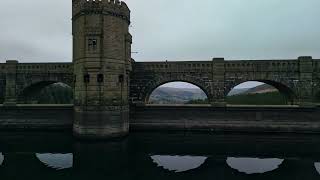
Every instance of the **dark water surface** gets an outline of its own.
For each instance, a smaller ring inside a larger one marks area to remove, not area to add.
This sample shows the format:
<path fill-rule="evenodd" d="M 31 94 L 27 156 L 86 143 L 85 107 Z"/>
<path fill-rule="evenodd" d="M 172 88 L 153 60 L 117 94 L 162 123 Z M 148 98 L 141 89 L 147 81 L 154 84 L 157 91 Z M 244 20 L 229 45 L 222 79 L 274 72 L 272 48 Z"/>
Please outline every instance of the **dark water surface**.
<path fill-rule="evenodd" d="M 110 180 L 191 180 L 254 179 L 260 180 L 267 179 L 282 179 L 298 180 L 320 179 L 320 135 L 305 135 L 273 134 L 259 135 L 251 134 L 243 135 L 231 134 L 227 135 L 217 134 L 187 133 L 132 133 L 126 138 L 117 141 L 101 142 L 83 142 L 73 139 L 71 134 L 65 133 L 16 132 L 8 133 L 2 132 L 0 136 L 0 180 L 7 180 L 15 179 L 38 180 L 56 179 L 63 180 L 99 179 Z"/>

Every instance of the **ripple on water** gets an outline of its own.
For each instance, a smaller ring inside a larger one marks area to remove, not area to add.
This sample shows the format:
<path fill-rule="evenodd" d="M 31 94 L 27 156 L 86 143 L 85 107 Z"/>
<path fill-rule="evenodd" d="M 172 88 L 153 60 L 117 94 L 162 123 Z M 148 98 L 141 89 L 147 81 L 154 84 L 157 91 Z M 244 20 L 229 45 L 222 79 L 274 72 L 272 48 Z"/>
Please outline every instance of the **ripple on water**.
<path fill-rule="evenodd" d="M 1 166 L 4 160 L 4 157 L 2 153 L 0 151 L 0 166 Z"/>
<path fill-rule="evenodd" d="M 284 160 L 282 159 L 272 158 L 268 159 L 250 158 L 242 158 L 228 157 L 226 161 L 229 166 L 234 169 L 235 169 L 240 172 L 248 174 L 258 174 L 269 172 L 274 170 L 278 168 L 282 164 Z"/>
<path fill-rule="evenodd" d="M 36 156 L 39 160 L 47 166 L 51 168 L 53 168 L 59 170 L 70 168 L 74 167 L 73 166 L 73 155 L 72 153 L 64 154 L 50 154 L 52 153 L 41 154 L 37 153 Z"/>
<path fill-rule="evenodd" d="M 200 156 L 179 156 L 161 155 L 155 155 L 151 156 L 151 158 L 155 164 L 156 163 L 159 167 L 161 167 L 170 171 L 173 171 L 179 173 L 179 172 L 183 172 L 198 168 L 199 167 L 204 163 L 207 158 L 208 157 Z"/>

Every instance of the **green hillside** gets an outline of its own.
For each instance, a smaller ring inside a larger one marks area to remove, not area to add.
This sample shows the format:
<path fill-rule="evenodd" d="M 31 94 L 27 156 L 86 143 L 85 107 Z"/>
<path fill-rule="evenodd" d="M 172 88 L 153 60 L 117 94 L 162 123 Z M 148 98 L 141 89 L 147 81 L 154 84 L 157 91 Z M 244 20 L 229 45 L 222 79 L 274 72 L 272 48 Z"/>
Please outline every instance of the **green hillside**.
<path fill-rule="evenodd" d="M 227 102 L 227 104 L 236 105 L 283 105 L 287 104 L 286 101 L 286 99 L 278 92 L 267 92 L 269 93 L 251 94 L 244 94 L 232 96 L 228 96 L 226 100 Z"/>
<path fill-rule="evenodd" d="M 236 105 L 286 105 L 286 100 L 278 91 L 274 91 L 274 87 L 266 85 L 262 85 L 249 89 L 236 91 L 231 97 L 230 95 L 226 98 L 227 104 Z M 188 89 L 178 88 L 164 87 L 160 87 L 153 92 L 149 100 L 149 104 L 207 104 L 209 103 L 205 94 L 202 90 L 198 89 Z"/>

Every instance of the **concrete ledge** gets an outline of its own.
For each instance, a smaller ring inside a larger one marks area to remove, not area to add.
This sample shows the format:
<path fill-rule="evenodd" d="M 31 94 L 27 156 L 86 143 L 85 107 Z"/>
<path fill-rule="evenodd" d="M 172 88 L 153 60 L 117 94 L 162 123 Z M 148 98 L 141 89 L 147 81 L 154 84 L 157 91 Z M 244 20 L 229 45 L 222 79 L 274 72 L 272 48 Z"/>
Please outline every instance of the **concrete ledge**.
<path fill-rule="evenodd" d="M 135 107 L 131 114 L 130 129 L 132 131 L 149 130 L 170 130 L 201 131 L 224 132 L 281 132 L 304 133 L 320 133 L 320 110 L 317 108 L 307 108 L 286 106 L 282 107 L 276 106 L 259 106 L 223 107 L 219 108 L 215 107 L 183 106 L 184 107 L 164 106 L 146 106 L 144 107 Z"/>
<path fill-rule="evenodd" d="M 222 132 L 280 132 L 303 133 L 320 133 L 320 108 L 307 108 L 287 106 L 249 106 L 218 107 L 204 106 L 137 106 L 131 107 L 130 120 L 130 131 L 155 130 L 165 131 L 169 130 L 178 131 L 199 131 Z M 0 106 L 0 129 L 5 130 L 60 130 L 67 129 L 71 131 L 74 124 L 74 110 L 72 105 L 19 105 L 15 107 L 6 107 Z M 115 131 L 116 136 L 122 136 L 126 134 L 121 129 L 125 128 L 117 125 L 119 118 L 105 118 L 103 114 L 102 118 L 109 124 L 114 121 L 113 125 L 119 129 L 119 135 Z M 84 124 L 90 124 L 91 121 L 85 121 Z M 92 129 L 99 129 L 101 126 L 97 126 Z M 89 120 L 93 116 L 89 115 Z M 79 130 L 82 131 L 80 126 Z"/>
<path fill-rule="evenodd" d="M 73 107 L 69 105 L 18 105 L 16 106 L 0 106 L 0 129 L 5 130 L 13 130 L 11 129 L 18 130 L 57 130 L 70 129 L 71 132 L 73 121 Z"/>

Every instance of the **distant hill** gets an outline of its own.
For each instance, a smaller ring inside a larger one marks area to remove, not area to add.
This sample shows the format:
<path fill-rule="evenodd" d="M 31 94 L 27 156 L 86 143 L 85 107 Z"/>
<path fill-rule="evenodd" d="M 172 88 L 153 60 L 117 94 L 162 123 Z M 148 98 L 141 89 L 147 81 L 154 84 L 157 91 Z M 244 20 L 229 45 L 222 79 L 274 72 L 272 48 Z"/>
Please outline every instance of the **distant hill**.
<path fill-rule="evenodd" d="M 149 102 L 149 103 L 154 104 L 184 104 L 192 100 L 199 99 L 203 100 L 207 98 L 206 94 L 200 89 L 179 88 L 166 87 L 159 87 L 154 91 L 150 97 Z"/>
<path fill-rule="evenodd" d="M 239 95 L 256 94 L 261 94 L 266 93 L 277 92 L 278 90 L 272 86 L 267 84 L 263 84 L 252 88 L 250 88 L 234 89 L 230 91 L 229 96 Z"/>
<path fill-rule="evenodd" d="M 239 89 L 232 89 L 229 93 L 228 95 L 231 96 L 243 94 L 249 90 L 251 89 L 249 88 L 241 88 Z"/>
<path fill-rule="evenodd" d="M 195 100 L 197 101 L 199 100 L 203 100 L 207 99 L 207 97 L 205 93 L 200 89 L 179 88 L 167 87 L 159 87 L 154 91 L 150 97 L 149 102 L 149 103 L 154 104 L 186 104 L 191 102 Z M 265 84 L 252 88 L 251 88 L 234 89 L 230 91 L 229 96 L 249 95 L 260 94 L 277 92 L 277 89 L 269 85 Z"/>
<path fill-rule="evenodd" d="M 256 87 L 250 89 L 245 92 L 245 94 L 261 94 L 266 93 L 277 92 L 278 90 L 272 86 L 267 84 L 264 84 L 260 85 Z"/>

